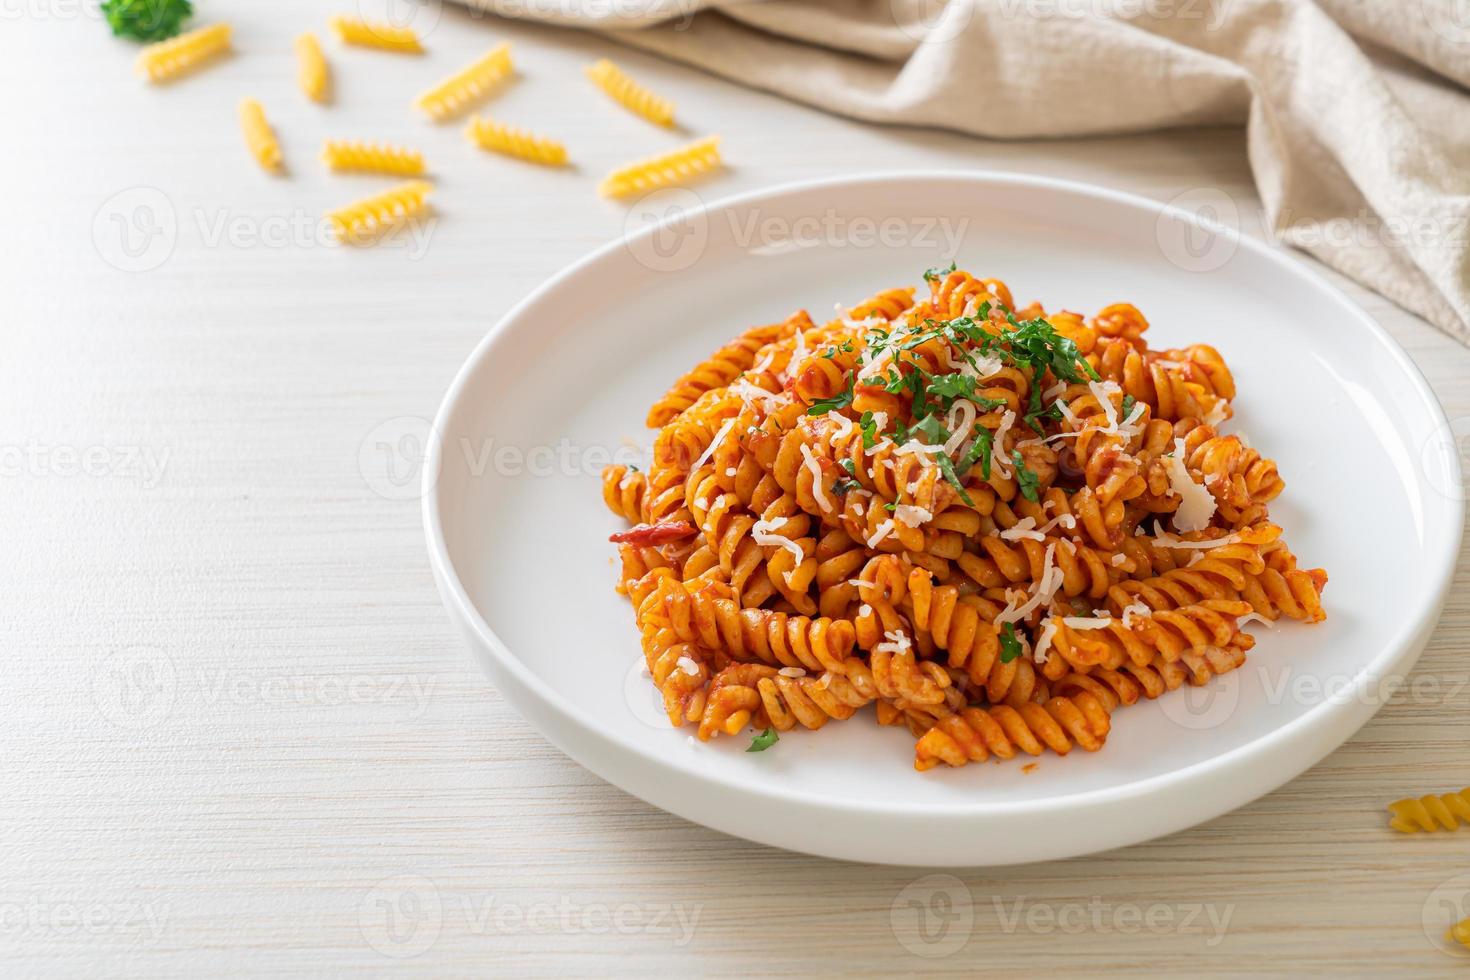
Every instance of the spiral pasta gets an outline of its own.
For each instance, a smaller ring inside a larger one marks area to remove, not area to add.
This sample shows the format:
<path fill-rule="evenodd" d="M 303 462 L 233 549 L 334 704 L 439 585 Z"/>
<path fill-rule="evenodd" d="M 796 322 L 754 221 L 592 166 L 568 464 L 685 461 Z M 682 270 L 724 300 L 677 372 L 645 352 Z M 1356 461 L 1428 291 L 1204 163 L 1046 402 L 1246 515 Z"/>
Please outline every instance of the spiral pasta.
<path fill-rule="evenodd" d="M 654 190 L 698 176 L 719 167 L 722 163 L 718 147 L 719 137 L 713 136 L 698 140 L 670 152 L 635 162 L 613 171 L 599 184 L 599 193 L 609 197 L 622 197 Z"/>
<path fill-rule="evenodd" d="M 341 16 L 333 16 L 330 21 L 330 25 L 341 41 L 347 44 L 401 53 L 421 53 L 423 49 L 417 34 L 411 28 Z"/>
<path fill-rule="evenodd" d="M 463 111 L 486 95 L 513 75 L 514 68 L 508 43 L 502 43 L 471 64 L 447 78 L 420 95 L 415 102 L 415 106 L 436 121 L 444 121 Z"/>
<path fill-rule="evenodd" d="M 619 546 L 618 590 L 632 599 L 647 667 L 674 725 L 694 725 L 701 739 L 733 735 L 746 727 L 815 730 L 873 707 L 878 722 L 913 733 L 916 769 L 1104 747 L 1116 711 L 1241 668 L 1256 639 L 1244 628 L 1253 620 L 1321 621 L 1326 571 L 1300 567 L 1268 509 L 1284 488 L 1277 465 L 1221 426 L 1230 419 L 1235 382 L 1217 351 L 1203 345 L 1153 352 L 1143 342 L 1149 324 L 1131 304 L 1113 304 L 1092 317 L 1015 305 L 1007 284 L 951 268 L 926 272 L 927 297 L 908 287 L 885 290 L 818 324 L 805 312 L 746 330 L 677 378 L 649 409 L 646 422 L 657 430 L 647 471 L 616 464 L 603 471 L 602 494 L 609 511 L 635 526 L 611 536 Z M 1454 796 L 1396 803 L 1396 826 L 1414 831 L 1470 820 L 1470 804 Z"/>
<path fill-rule="evenodd" d="M 405 176 L 418 176 L 425 172 L 426 166 L 423 154 L 419 151 L 402 147 L 352 140 L 326 139 L 321 155 L 323 161 L 332 171 L 371 173 Z"/>
<path fill-rule="evenodd" d="M 327 101 L 330 93 L 330 70 L 321 46 L 315 34 L 309 32 L 298 36 L 293 43 L 298 61 L 298 85 L 302 92 L 311 100 L 320 103 Z"/>
<path fill-rule="evenodd" d="M 1389 825 L 1393 829 L 1403 833 L 1454 831 L 1459 829 L 1461 823 L 1470 824 L 1470 787 L 1457 792 L 1399 800 L 1389 805 L 1388 809 L 1393 815 Z"/>
<path fill-rule="evenodd" d="M 674 105 L 635 82 L 613 63 L 607 59 L 601 59 L 586 69 L 586 73 L 595 85 L 610 97 L 634 113 L 660 126 L 669 127 L 674 124 Z"/>
<path fill-rule="evenodd" d="M 283 155 L 280 145 L 260 103 L 253 98 L 245 98 L 239 105 L 239 115 L 246 147 L 262 169 L 275 174 L 283 170 Z"/>
<path fill-rule="evenodd" d="M 567 150 L 563 144 L 555 140 L 526 132 L 483 117 L 473 118 L 465 131 L 470 140 L 483 149 L 548 166 L 563 166 L 567 160 Z"/>
<path fill-rule="evenodd" d="M 191 72 L 216 59 L 230 49 L 233 28 L 225 22 L 196 29 L 167 40 L 146 46 L 140 53 L 136 63 L 137 71 L 153 83 L 171 81 Z"/>
<path fill-rule="evenodd" d="M 339 240 L 354 244 L 366 242 L 422 212 L 426 206 L 428 195 L 433 191 L 433 184 L 420 180 L 402 183 L 381 193 L 357 201 L 327 214 L 332 230 Z"/>

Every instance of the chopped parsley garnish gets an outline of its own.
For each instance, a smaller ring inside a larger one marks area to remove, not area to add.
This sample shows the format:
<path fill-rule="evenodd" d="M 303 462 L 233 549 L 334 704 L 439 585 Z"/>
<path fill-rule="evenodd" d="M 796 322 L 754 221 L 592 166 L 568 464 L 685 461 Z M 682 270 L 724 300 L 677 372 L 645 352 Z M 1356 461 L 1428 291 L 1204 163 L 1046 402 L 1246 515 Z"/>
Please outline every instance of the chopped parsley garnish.
<path fill-rule="evenodd" d="M 956 271 L 956 264 L 952 261 L 948 268 L 935 267 L 927 270 L 923 273 L 923 279 L 927 282 L 931 283 L 950 273 Z"/>
<path fill-rule="evenodd" d="M 1018 658 L 1022 652 L 1022 646 L 1015 632 L 1014 625 L 1008 622 L 1003 627 L 999 636 L 1001 648 L 1000 660 L 1001 664 L 1007 664 Z"/>
<path fill-rule="evenodd" d="M 763 752 L 779 741 L 779 736 L 775 729 L 769 727 L 761 733 L 753 737 L 751 743 L 745 752 Z"/>
<path fill-rule="evenodd" d="M 856 471 L 854 461 L 849 457 L 845 457 L 840 460 L 838 465 L 843 469 L 851 476 L 856 476 Z"/>
<path fill-rule="evenodd" d="M 861 483 L 857 480 L 849 477 L 837 478 L 832 487 L 834 493 L 841 495 L 845 494 L 852 490 L 861 489 Z"/>
<path fill-rule="evenodd" d="M 1122 419 L 1125 420 L 1131 415 L 1135 406 L 1135 398 L 1130 394 L 1125 394 L 1122 400 L 1121 410 L 1122 412 Z"/>
<path fill-rule="evenodd" d="M 993 434 L 986 428 L 976 425 L 974 431 L 974 439 L 962 460 L 959 468 L 961 472 L 968 472 L 978 460 L 982 464 L 982 474 L 985 479 L 990 479 L 993 441 Z"/>
<path fill-rule="evenodd" d="M 1020 491 L 1024 498 L 1034 503 L 1039 502 L 1038 488 L 1039 484 L 1039 476 L 1026 467 L 1018 450 L 1011 450 L 1011 458 L 1014 464 Z"/>
<path fill-rule="evenodd" d="M 953 462 L 947 453 L 942 452 L 936 455 L 936 460 L 943 476 L 954 487 L 965 504 L 969 506 L 974 506 L 974 502 L 967 492 L 957 473 Z"/>
<path fill-rule="evenodd" d="M 878 434 L 872 411 L 865 411 L 860 418 L 859 423 L 864 449 L 871 449 L 876 443 Z"/>
<path fill-rule="evenodd" d="M 193 14 L 191 0 L 104 0 L 100 8 L 115 36 L 124 36 L 146 42 L 156 42 L 175 36 L 180 32 L 183 22 Z"/>
<path fill-rule="evenodd" d="M 853 377 L 849 376 L 847 388 L 830 398 L 816 400 L 808 409 L 806 415 L 811 416 L 819 416 L 851 406 L 854 396 Z"/>
<path fill-rule="evenodd" d="M 849 353 L 854 349 L 852 339 L 844 340 L 841 345 L 829 347 L 821 354 L 822 357 L 829 360 L 835 357 L 838 352 Z"/>

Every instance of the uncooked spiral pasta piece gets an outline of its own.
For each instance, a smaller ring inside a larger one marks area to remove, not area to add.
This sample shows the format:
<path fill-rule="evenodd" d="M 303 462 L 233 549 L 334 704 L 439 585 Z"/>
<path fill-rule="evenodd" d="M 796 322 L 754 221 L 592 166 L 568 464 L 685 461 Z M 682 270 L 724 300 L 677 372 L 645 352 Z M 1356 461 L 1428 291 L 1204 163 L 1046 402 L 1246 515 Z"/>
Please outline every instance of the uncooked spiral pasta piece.
<path fill-rule="evenodd" d="M 423 212 L 433 188 L 431 183 L 422 180 L 405 182 L 378 194 L 357 201 L 327 214 L 332 230 L 339 240 L 352 244 L 360 244 L 371 240 Z"/>
<path fill-rule="evenodd" d="M 330 70 L 321 46 L 315 34 L 310 32 L 299 35 L 293 42 L 298 61 L 298 85 L 302 92 L 311 100 L 320 103 L 327 101 L 330 93 Z"/>
<path fill-rule="evenodd" d="M 280 145 L 265 115 L 264 109 L 256 99 L 246 98 L 239 105 L 239 114 L 244 140 L 249 151 L 263 170 L 278 174 L 283 169 L 283 157 Z"/>
<path fill-rule="evenodd" d="M 444 121 L 458 114 L 486 96 L 515 73 L 509 43 L 501 43 L 471 64 L 445 79 L 420 95 L 415 101 L 415 106 L 436 121 Z"/>
<path fill-rule="evenodd" d="M 423 154 L 418 150 L 390 145 L 353 140 L 327 139 L 324 143 L 321 155 L 323 161 L 332 171 L 371 173 L 404 176 L 418 176 L 425 172 L 426 166 Z"/>
<path fill-rule="evenodd" d="M 173 80 L 193 71 L 214 60 L 230 49 L 233 28 L 225 22 L 200 28 L 161 42 L 149 45 L 140 52 L 136 65 L 138 72 L 152 82 L 157 83 Z"/>
<path fill-rule="evenodd" d="M 470 140 L 483 149 L 547 166 L 563 166 L 567 161 L 568 154 L 565 146 L 558 141 L 506 125 L 484 117 L 476 117 L 467 125 L 466 134 Z"/>
<path fill-rule="evenodd" d="M 608 59 L 601 59 L 586 69 L 587 76 L 606 94 L 634 113 L 660 126 L 669 127 L 674 124 L 674 104 L 657 96 L 634 81 Z"/>
<path fill-rule="evenodd" d="M 415 31 L 408 27 L 343 16 L 334 16 L 329 23 L 341 41 L 350 45 L 368 47 L 400 53 L 422 53 L 423 48 Z"/>
<path fill-rule="evenodd" d="M 1389 825 L 1392 829 L 1409 834 L 1422 832 L 1457 831 L 1462 823 L 1470 825 L 1470 787 L 1460 791 L 1445 794 L 1403 799 L 1390 804 L 1388 808 L 1392 816 Z"/>
<path fill-rule="evenodd" d="M 632 163 L 613 171 L 599 184 L 599 193 L 609 197 L 621 197 L 654 190 L 699 176 L 715 169 L 721 165 L 718 136 L 711 136 L 696 141 L 672 151 Z"/>

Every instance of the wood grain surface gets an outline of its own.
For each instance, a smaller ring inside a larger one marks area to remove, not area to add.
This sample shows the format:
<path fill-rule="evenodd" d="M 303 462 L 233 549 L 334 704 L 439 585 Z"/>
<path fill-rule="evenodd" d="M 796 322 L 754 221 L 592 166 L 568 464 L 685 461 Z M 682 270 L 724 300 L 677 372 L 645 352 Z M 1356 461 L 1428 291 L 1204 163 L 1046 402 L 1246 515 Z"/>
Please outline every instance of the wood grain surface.
<path fill-rule="evenodd" d="M 812 112 L 588 37 L 421 6 L 429 53 L 418 58 L 342 48 L 326 31 L 326 17 L 353 4 L 317 0 L 201 0 L 201 18 L 233 21 L 237 53 L 174 86 L 151 87 L 132 77 L 133 46 L 110 37 L 91 4 L 8 3 L 1 38 L 7 203 L 0 239 L 0 493 L 0 632 L 6 663 L 0 735 L 0 967 L 6 975 L 445 975 L 1214 974 L 1447 975 L 1466 966 L 1433 941 L 1470 894 L 1470 834 L 1402 838 L 1384 829 L 1388 799 L 1470 785 L 1470 571 L 1464 570 L 1410 690 L 1308 774 L 1242 810 L 1163 840 L 1091 857 L 995 871 L 932 872 L 838 863 L 776 851 L 693 826 L 609 787 L 558 753 L 501 701 L 452 635 L 429 574 L 416 500 L 385 492 L 368 437 L 394 419 L 430 416 L 459 363 L 495 319 L 544 278 L 643 217 L 593 192 L 607 168 L 678 142 L 605 101 L 581 76 L 582 65 L 604 54 L 675 100 L 689 133 L 721 132 L 730 168 L 696 189 L 714 197 L 827 174 L 914 167 L 975 167 L 1075 178 L 1164 200 L 1202 194 L 1227 200 L 1240 226 L 1259 234 L 1259 208 L 1238 131 L 1182 131 L 1114 139 L 997 144 L 931 131 L 874 128 Z M 324 136 L 402 140 L 427 152 L 438 188 L 431 236 L 369 251 L 331 247 L 319 235 L 318 215 L 385 182 L 327 175 L 314 158 Z M 494 106 L 498 117 L 566 140 L 576 167 L 544 171 L 483 154 L 411 110 L 412 95 L 500 40 L 513 41 L 521 74 Z M 1470 428 L 1470 352 L 1378 297 L 1330 275 L 1398 338 L 1428 378 L 1463 437 Z M 242 147 L 234 107 L 246 95 L 262 100 L 286 150 L 287 176 L 260 173 Z M 296 93 L 291 37 L 317 30 L 336 72 L 334 103 L 317 107 Z M 1371 528 L 1346 528 L 1372 562 Z"/>

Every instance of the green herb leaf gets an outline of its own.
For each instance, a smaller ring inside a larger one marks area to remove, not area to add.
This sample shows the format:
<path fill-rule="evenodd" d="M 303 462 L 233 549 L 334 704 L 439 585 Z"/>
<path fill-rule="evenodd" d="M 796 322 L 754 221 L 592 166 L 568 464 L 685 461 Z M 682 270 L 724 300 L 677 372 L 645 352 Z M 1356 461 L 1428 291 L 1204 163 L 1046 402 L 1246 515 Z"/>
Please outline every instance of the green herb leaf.
<path fill-rule="evenodd" d="M 937 416 L 928 415 L 909 427 L 907 435 L 912 438 L 916 437 L 928 445 L 941 445 L 948 441 L 951 435 L 940 422 Z"/>
<path fill-rule="evenodd" d="M 850 457 L 844 457 L 839 461 L 838 465 L 850 475 L 855 477 L 855 465 L 853 461 Z"/>
<path fill-rule="evenodd" d="M 861 489 L 861 484 L 857 479 L 843 477 L 838 479 L 834 483 L 832 488 L 835 493 L 840 495 L 848 492 L 852 490 Z"/>
<path fill-rule="evenodd" d="M 842 409 L 851 405 L 854 397 L 854 378 L 850 373 L 846 389 L 831 398 L 817 400 L 809 407 L 806 413 L 809 416 L 821 416 L 833 411 Z"/>
<path fill-rule="evenodd" d="M 872 411 L 864 411 L 860 417 L 859 426 L 862 436 L 864 450 L 871 449 L 877 441 L 877 428 Z"/>
<path fill-rule="evenodd" d="M 1011 450 L 1011 458 L 1015 466 L 1020 492 L 1024 498 L 1034 503 L 1039 501 L 1038 489 L 1039 485 L 1039 476 L 1026 467 L 1018 450 Z"/>
<path fill-rule="evenodd" d="M 934 282 L 948 274 L 956 271 L 956 264 L 952 261 L 950 265 L 947 269 L 939 267 L 930 268 L 923 273 L 923 277 L 926 282 Z"/>
<path fill-rule="evenodd" d="M 936 455 L 936 460 L 943 476 L 954 487 L 965 504 L 969 506 L 974 506 L 974 502 L 961 481 L 953 463 L 948 454 L 942 452 Z"/>
<path fill-rule="evenodd" d="M 1134 397 L 1130 394 L 1125 393 L 1121 405 L 1122 419 L 1126 420 L 1132 413 L 1136 403 Z"/>
<path fill-rule="evenodd" d="M 769 727 L 761 733 L 753 737 L 750 746 L 745 750 L 748 752 L 763 752 L 779 741 L 779 736 L 775 729 Z"/>
<path fill-rule="evenodd" d="M 1013 624 L 1008 622 L 1003 627 L 999 637 L 1001 648 L 1000 660 L 1001 664 L 1007 664 L 1018 658 L 1022 652 L 1022 646 L 1015 632 Z"/>
<path fill-rule="evenodd" d="M 115 36 L 123 36 L 146 42 L 156 42 L 175 36 L 180 32 L 183 22 L 193 14 L 191 0 L 104 0 L 100 8 Z"/>
<path fill-rule="evenodd" d="M 990 479 L 993 442 L 993 435 L 991 431 L 977 424 L 974 428 L 973 435 L 974 439 L 964 457 L 959 468 L 963 472 L 968 473 L 977 461 L 982 462 L 982 474 L 985 479 Z"/>

